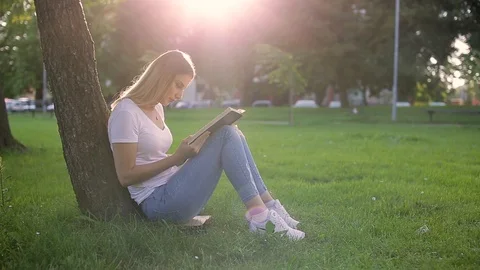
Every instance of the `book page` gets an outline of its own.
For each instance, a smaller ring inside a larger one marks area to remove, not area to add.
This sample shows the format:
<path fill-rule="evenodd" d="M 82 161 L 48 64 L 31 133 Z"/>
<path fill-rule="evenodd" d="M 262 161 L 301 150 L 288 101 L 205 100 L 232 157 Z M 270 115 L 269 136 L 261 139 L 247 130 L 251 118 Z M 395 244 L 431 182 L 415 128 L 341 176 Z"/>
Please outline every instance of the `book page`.
<path fill-rule="evenodd" d="M 245 110 L 239 109 L 237 110 L 229 107 L 224 111 L 203 127 L 194 134 L 188 143 L 190 144 L 194 142 L 197 138 L 207 131 L 208 131 L 212 134 L 223 126 L 232 124 L 240 118 L 242 117 Z"/>

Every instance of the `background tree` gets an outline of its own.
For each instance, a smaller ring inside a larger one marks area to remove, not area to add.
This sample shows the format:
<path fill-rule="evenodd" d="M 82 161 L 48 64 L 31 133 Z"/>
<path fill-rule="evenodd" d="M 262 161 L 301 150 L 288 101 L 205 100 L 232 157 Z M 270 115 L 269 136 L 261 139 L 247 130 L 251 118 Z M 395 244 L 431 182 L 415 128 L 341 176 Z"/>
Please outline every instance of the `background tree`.
<path fill-rule="evenodd" d="M 12 1 L 2 2 L 2 6 L 0 6 L 0 20 L 4 26 L 0 28 L 0 69 L 1 83 L 5 91 L 5 96 L 12 98 L 23 93 L 30 88 L 37 89 L 42 87 L 42 65 L 40 47 L 37 34 L 37 29 L 33 1 Z"/>
<path fill-rule="evenodd" d="M 294 118 L 293 109 L 294 97 L 303 92 L 307 83 L 305 76 L 301 71 L 301 63 L 296 59 L 294 55 L 290 54 L 270 45 L 264 44 L 260 44 L 256 46 L 256 52 L 258 53 L 259 63 L 262 67 L 269 71 L 268 75 L 269 79 L 269 82 L 278 85 L 283 90 L 289 93 L 289 105 L 290 109 L 289 114 L 289 121 L 290 125 L 294 125 Z"/>
<path fill-rule="evenodd" d="M 32 49 L 24 45 L 30 42 L 22 42 L 30 39 L 31 29 L 31 15 L 33 9 L 28 1 L 16 1 L 10 0 L 0 2 L 0 85 L 0 150 L 12 149 L 15 150 L 26 150 L 25 146 L 16 140 L 11 133 L 5 101 L 5 95 L 11 97 L 19 93 L 21 89 L 25 89 L 25 87 L 35 83 L 36 72 L 29 68 L 26 61 L 22 61 L 22 57 L 24 53 L 29 55 L 28 51 L 24 50 Z"/>
<path fill-rule="evenodd" d="M 342 104 L 346 104 L 346 92 L 348 88 L 361 86 L 373 89 L 389 88 L 392 80 L 393 52 L 394 3 L 390 1 L 342 0 L 333 2 L 304 0 L 300 2 L 277 1 L 271 4 L 271 10 L 279 17 L 286 20 L 273 20 L 269 28 L 272 33 L 284 33 L 275 36 L 271 35 L 268 43 L 273 44 L 289 52 L 306 55 L 304 65 L 309 67 L 309 72 L 313 77 L 308 78 L 309 83 L 324 86 L 331 82 L 335 84 L 342 100 Z M 417 82 L 428 82 L 429 97 L 438 98 L 438 91 L 445 92 L 438 72 L 432 73 L 446 63 L 448 57 L 454 50 L 452 43 L 462 33 L 470 35 L 477 30 L 471 26 L 475 25 L 474 15 L 479 6 L 472 1 L 421 1 L 402 1 L 400 35 L 399 99 L 414 102 Z"/>

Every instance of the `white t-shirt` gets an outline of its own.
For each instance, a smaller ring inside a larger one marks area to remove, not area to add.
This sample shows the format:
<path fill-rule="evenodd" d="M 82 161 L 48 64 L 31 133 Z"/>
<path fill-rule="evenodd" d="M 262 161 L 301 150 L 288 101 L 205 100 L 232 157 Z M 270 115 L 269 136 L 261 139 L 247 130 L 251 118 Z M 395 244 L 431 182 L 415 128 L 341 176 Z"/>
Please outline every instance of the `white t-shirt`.
<path fill-rule="evenodd" d="M 108 121 L 108 134 L 111 147 L 113 143 L 137 143 L 136 165 L 141 165 L 155 162 L 168 156 L 167 153 L 173 141 L 172 135 L 166 124 L 162 105 L 158 104 L 155 108 L 163 120 L 165 129 L 161 129 L 130 99 L 125 98 L 118 103 L 112 112 Z M 153 193 L 155 187 L 161 186 L 168 182 L 169 178 L 178 170 L 178 166 L 173 166 L 159 174 L 141 183 L 129 186 L 128 189 L 132 198 L 139 204 Z"/>

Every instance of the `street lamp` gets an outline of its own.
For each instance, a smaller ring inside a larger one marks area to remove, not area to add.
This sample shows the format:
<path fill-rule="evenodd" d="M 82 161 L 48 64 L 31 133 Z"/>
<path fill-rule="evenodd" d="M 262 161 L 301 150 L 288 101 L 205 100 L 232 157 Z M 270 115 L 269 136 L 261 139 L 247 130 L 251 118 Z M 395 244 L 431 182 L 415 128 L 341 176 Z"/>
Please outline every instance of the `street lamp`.
<path fill-rule="evenodd" d="M 397 95 L 398 89 L 398 56 L 399 44 L 398 46 L 399 40 L 399 24 L 400 0 L 396 0 L 395 15 L 395 25 L 394 58 L 394 64 L 393 71 L 394 69 L 393 80 L 393 84 L 392 113 L 392 121 L 396 121 L 397 111 L 397 101 L 398 93 Z"/>
<path fill-rule="evenodd" d="M 47 97 L 48 93 L 47 86 L 47 76 L 46 71 L 45 64 L 43 64 L 43 68 L 42 85 L 42 111 L 45 113 L 47 110 Z"/>

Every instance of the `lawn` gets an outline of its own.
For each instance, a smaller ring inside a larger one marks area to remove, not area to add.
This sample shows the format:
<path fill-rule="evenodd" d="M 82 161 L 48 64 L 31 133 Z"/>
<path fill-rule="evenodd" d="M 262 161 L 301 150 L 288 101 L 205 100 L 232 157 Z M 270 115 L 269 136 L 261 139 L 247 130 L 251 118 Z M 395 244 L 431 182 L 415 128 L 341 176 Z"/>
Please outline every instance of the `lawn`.
<path fill-rule="evenodd" d="M 96 221 L 80 215 L 65 164 L 55 118 L 11 115 L 10 121 L 14 136 L 30 148 L 27 154 L 3 153 L 3 196 L 0 211 L 0 269 L 280 269 L 419 269 L 479 269 L 480 262 L 480 116 L 437 115 L 431 125 L 423 108 L 399 108 L 398 123 L 389 122 L 390 108 L 367 108 L 354 115 L 347 109 L 308 109 L 296 111 L 294 126 L 283 125 L 288 119 L 288 109 L 284 108 L 249 109 L 239 124 L 248 140 L 260 171 L 267 185 L 301 224 L 307 236 L 303 241 L 294 242 L 276 235 L 259 236 L 249 233 L 243 217 L 245 209 L 225 176 L 207 206 L 204 213 L 213 215 L 213 222 L 203 230 L 187 230 L 167 224 L 132 220 Z M 167 122 L 174 135 L 174 150 L 180 140 L 200 127 L 217 113 L 220 109 L 167 111 Z"/>

